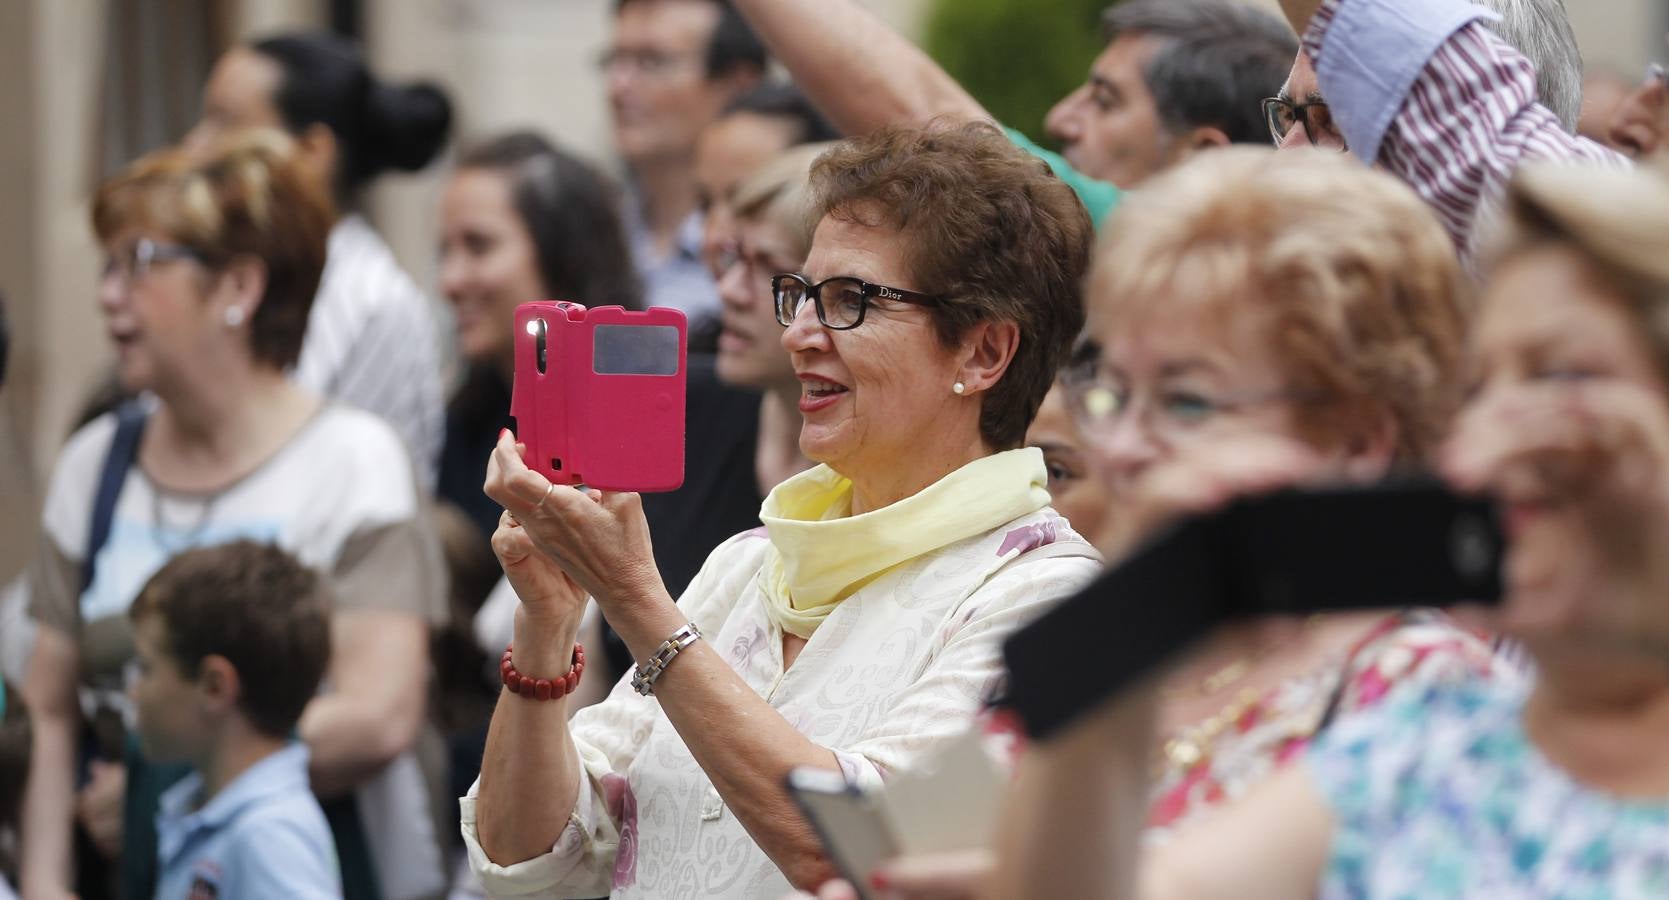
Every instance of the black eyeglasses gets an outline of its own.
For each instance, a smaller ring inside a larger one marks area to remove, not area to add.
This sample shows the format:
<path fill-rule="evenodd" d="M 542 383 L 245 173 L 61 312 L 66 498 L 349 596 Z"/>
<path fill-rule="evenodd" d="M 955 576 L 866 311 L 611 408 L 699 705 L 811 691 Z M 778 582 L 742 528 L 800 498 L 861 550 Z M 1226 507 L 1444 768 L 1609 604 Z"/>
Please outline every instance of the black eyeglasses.
<path fill-rule="evenodd" d="M 771 284 L 777 321 L 784 327 L 790 326 L 808 300 L 813 302 L 818 320 L 823 326 L 835 330 L 848 330 L 862 324 L 868 306 L 877 299 L 920 305 L 933 305 L 940 302 L 939 298 L 917 292 L 870 283 L 853 277 L 834 277 L 814 285 L 798 274 L 780 274 L 772 277 Z"/>
<path fill-rule="evenodd" d="M 1301 124 L 1311 145 L 1346 151 L 1347 146 L 1342 133 L 1338 131 L 1327 103 L 1321 99 L 1297 103 L 1279 97 L 1263 99 L 1262 107 L 1273 141 L 1278 147 L 1284 142 L 1293 127 Z"/>

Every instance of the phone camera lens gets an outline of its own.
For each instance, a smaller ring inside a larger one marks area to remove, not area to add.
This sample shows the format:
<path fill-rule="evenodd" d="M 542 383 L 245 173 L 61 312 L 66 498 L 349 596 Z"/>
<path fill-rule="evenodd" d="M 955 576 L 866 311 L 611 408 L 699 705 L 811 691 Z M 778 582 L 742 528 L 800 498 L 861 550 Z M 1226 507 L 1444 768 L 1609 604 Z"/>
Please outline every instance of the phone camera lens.
<path fill-rule="evenodd" d="M 1497 550 L 1492 528 L 1478 515 L 1469 515 L 1456 519 L 1451 536 L 1451 552 L 1456 572 L 1463 578 L 1472 581 L 1482 581 L 1489 578 Z"/>
<path fill-rule="evenodd" d="M 544 319 L 536 319 L 534 331 L 536 351 L 536 365 L 539 373 L 544 374 L 547 370 L 547 336 L 548 326 Z"/>

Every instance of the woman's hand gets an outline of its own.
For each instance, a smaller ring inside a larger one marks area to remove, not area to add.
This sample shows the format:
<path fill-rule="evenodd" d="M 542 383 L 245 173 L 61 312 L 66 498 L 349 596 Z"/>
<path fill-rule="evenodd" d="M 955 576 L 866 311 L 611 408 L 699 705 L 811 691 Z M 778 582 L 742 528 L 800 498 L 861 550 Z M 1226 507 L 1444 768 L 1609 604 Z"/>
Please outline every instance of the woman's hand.
<path fill-rule="evenodd" d="M 1509 597 L 1501 626 L 1524 637 L 1551 634 L 1585 637 L 1615 647 L 1630 647 L 1658 655 L 1669 654 L 1669 509 L 1669 402 L 1656 390 L 1618 380 L 1517 389 L 1511 395 L 1472 407 L 1460 420 L 1444 455 L 1444 471 L 1459 489 L 1492 492 L 1504 503 L 1511 539 L 1506 565 Z"/>
<path fill-rule="evenodd" d="M 499 525 L 492 537 L 492 547 L 511 586 L 520 602 L 519 616 L 534 624 L 565 633 L 576 631 L 583 617 L 588 599 L 586 592 L 555 562 L 536 546 L 530 534 L 507 509 L 501 516 Z"/>
<path fill-rule="evenodd" d="M 1669 81 L 1649 76 L 1647 81 L 1630 93 L 1614 113 L 1609 129 L 1609 139 L 1626 154 L 1636 159 L 1645 160 L 1662 147 L 1669 136 Z"/>
<path fill-rule="evenodd" d="M 625 606 L 668 596 L 653 559 L 649 531 L 637 493 L 583 492 L 572 487 L 556 485 L 524 464 L 521 447 L 506 430 L 501 436 L 489 463 L 485 492 L 506 509 L 532 543 L 609 614 Z"/>

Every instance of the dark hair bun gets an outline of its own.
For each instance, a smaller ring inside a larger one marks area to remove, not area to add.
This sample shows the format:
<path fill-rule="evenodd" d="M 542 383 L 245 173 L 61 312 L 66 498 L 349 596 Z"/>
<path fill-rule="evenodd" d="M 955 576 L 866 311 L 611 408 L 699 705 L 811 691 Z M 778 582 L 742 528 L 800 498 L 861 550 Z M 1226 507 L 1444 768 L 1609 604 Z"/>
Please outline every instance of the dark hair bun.
<path fill-rule="evenodd" d="M 317 122 L 329 127 L 338 141 L 341 159 L 336 185 L 340 199 L 350 195 L 390 168 L 414 172 L 432 161 L 445 144 L 452 120 L 451 102 L 438 87 L 425 83 L 401 86 L 384 84 L 370 71 L 358 43 L 325 32 L 301 32 L 274 36 L 252 43 L 251 48 L 279 64 L 283 75 L 272 100 L 290 131 L 299 134 Z"/>
<path fill-rule="evenodd" d="M 429 165 L 445 146 L 452 120 L 452 106 L 446 94 L 433 84 L 391 85 L 373 82 L 366 103 L 366 136 L 365 177 L 372 177 L 380 171 L 391 168 L 406 171 L 417 171 Z"/>

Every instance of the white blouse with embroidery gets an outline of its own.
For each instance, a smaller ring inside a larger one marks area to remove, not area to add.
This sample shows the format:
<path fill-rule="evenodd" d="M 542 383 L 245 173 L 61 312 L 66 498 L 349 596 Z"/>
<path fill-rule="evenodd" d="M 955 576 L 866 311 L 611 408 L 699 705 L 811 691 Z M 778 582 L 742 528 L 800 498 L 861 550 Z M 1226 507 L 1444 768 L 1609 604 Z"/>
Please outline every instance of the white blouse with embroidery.
<path fill-rule="evenodd" d="M 1095 550 L 1052 510 L 1045 509 L 894 567 L 841 603 L 816 630 L 789 671 L 783 671 L 782 634 L 768 616 L 758 577 L 769 544 L 763 528 L 739 535 L 716 549 L 678 604 L 742 678 L 807 738 L 834 751 L 848 779 L 868 789 L 967 729 L 1000 672 L 1002 639 L 1095 577 L 1101 563 Z M 604 702 L 576 714 L 571 726 L 584 769 L 576 808 L 551 853 L 508 867 L 490 863 L 479 845 L 475 811 L 478 782 L 461 801 L 463 833 L 472 866 L 490 895 L 637 898 L 780 898 L 790 884 L 734 817 L 653 697 L 639 697 L 623 679 Z"/>

